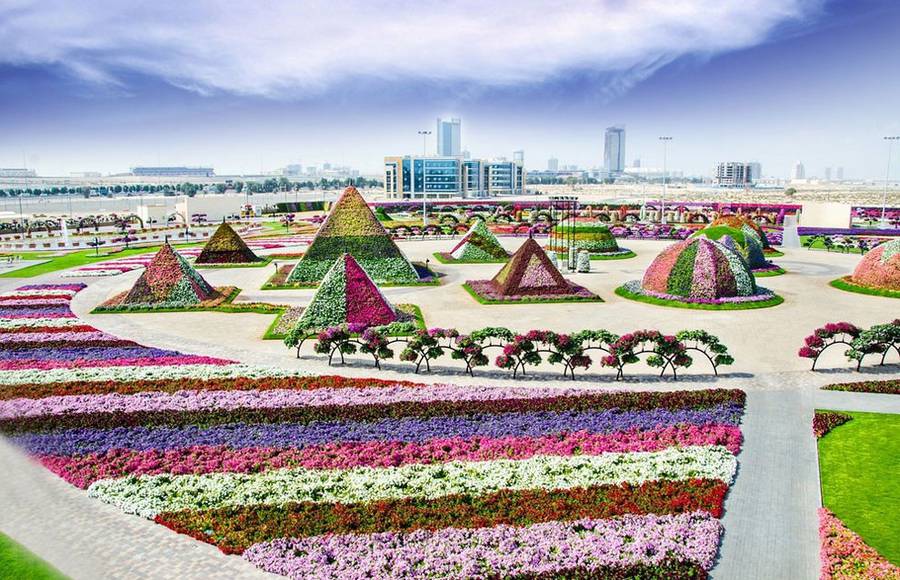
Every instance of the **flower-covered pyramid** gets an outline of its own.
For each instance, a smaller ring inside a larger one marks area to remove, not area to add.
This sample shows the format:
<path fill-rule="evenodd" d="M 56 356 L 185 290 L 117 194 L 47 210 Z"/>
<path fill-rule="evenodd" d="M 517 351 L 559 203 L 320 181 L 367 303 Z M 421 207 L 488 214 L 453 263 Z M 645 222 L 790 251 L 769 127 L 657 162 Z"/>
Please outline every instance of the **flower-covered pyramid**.
<path fill-rule="evenodd" d="M 321 281 L 329 269 L 340 256 L 346 253 L 351 254 L 373 280 L 388 283 L 414 283 L 420 279 L 414 267 L 406 258 L 375 216 L 357 189 L 353 186 L 347 188 L 335 204 L 301 260 L 288 276 L 287 283 L 315 283 Z"/>
<path fill-rule="evenodd" d="M 767 302 L 769 306 L 780 303 L 781 299 L 768 290 L 758 287 L 745 259 L 736 251 L 719 242 L 703 237 L 693 237 L 670 245 L 660 253 L 646 270 L 642 281 L 628 282 L 616 292 L 621 295 L 638 300 L 642 296 L 658 300 L 690 304 L 713 305 L 759 302 Z"/>
<path fill-rule="evenodd" d="M 207 242 L 196 260 L 196 264 L 229 264 L 252 263 L 261 261 L 235 231 L 231 226 L 223 221 L 211 238 Z"/>
<path fill-rule="evenodd" d="M 601 301 L 598 297 L 586 289 L 565 279 L 540 246 L 533 238 L 529 238 L 516 252 L 492 280 L 470 280 L 465 283 L 465 287 L 482 302 L 550 301 L 588 300 Z"/>
<path fill-rule="evenodd" d="M 296 325 L 300 329 L 322 329 L 347 323 L 374 326 L 384 325 L 396 321 L 398 317 L 395 310 L 351 254 L 345 253 L 338 258 L 326 274 L 309 304 L 304 310 Z"/>
<path fill-rule="evenodd" d="M 725 226 L 739 229 L 745 232 L 752 231 L 761 240 L 764 250 L 771 247 L 764 230 L 753 220 L 743 215 L 726 215 L 718 218 L 711 223 L 709 227 L 721 226 Z"/>
<path fill-rule="evenodd" d="M 584 250 L 593 255 L 608 257 L 617 257 L 626 258 L 634 256 L 633 252 L 618 245 L 617 240 L 605 224 L 598 223 L 578 224 L 571 228 L 571 233 L 574 238 L 574 247 L 578 250 Z M 567 237 L 570 233 L 569 227 L 557 223 L 550 231 L 548 249 L 560 252 L 566 252 L 568 245 Z"/>
<path fill-rule="evenodd" d="M 718 226 L 710 226 L 696 232 L 692 237 L 703 237 L 720 242 L 727 247 L 740 253 L 745 259 L 752 270 L 770 268 L 774 264 L 766 260 L 762 241 L 752 229 L 744 225 L 743 229 L 720 225 Z"/>
<path fill-rule="evenodd" d="M 851 278 L 852 283 L 872 288 L 900 291 L 900 238 L 881 244 L 869 251 L 858 264 Z"/>
<path fill-rule="evenodd" d="M 510 256 L 483 221 L 478 219 L 470 228 L 460 241 L 454 247 L 449 254 L 453 260 L 466 262 L 481 262 L 504 261 Z"/>
<path fill-rule="evenodd" d="M 200 303 L 215 296 L 215 290 L 192 266 L 167 243 L 160 249 L 130 290 L 121 301 L 120 305 L 152 305 L 160 307 L 182 307 Z"/>

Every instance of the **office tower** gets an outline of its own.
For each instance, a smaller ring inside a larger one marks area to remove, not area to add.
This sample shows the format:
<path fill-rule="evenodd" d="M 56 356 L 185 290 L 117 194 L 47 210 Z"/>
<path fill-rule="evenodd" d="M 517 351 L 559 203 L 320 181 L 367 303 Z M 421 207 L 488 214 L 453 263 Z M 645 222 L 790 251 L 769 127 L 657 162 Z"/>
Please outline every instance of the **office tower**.
<path fill-rule="evenodd" d="M 750 184 L 758 178 L 758 173 L 761 167 L 758 162 L 719 162 L 716 167 L 715 174 L 715 181 L 718 185 L 725 186 L 745 186 Z"/>
<path fill-rule="evenodd" d="M 552 157 L 548 159 L 547 166 L 547 170 L 554 172 L 558 171 L 559 167 L 559 161 L 556 157 Z"/>
<path fill-rule="evenodd" d="M 513 152 L 513 159 L 514 163 L 516 163 L 520 165 L 524 165 L 524 151 L 522 150 L 518 150 Z"/>
<path fill-rule="evenodd" d="M 636 168 L 640 168 L 641 166 L 641 159 L 639 158 L 635 158 L 633 162 L 632 167 Z"/>
<path fill-rule="evenodd" d="M 844 169 L 841 165 L 836 168 L 836 177 L 837 181 L 843 181 L 844 179 Z"/>
<path fill-rule="evenodd" d="M 607 128 L 605 134 L 604 161 L 606 170 L 611 174 L 618 174 L 623 172 L 625 165 L 625 130 L 623 126 L 613 126 Z"/>
<path fill-rule="evenodd" d="M 800 180 L 805 179 L 805 167 L 801 161 L 797 161 L 794 165 L 791 176 L 791 179 L 796 180 Z"/>
<path fill-rule="evenodd" d="M 449 156 L 456 157 L 461 156 L 461 120 L 458 118 L 452 118 L 448 120 L 437 118 L 437 156 Z"/>
<path fill-rule="evenodd" d="M 829 167 L 825 167 L 824 172 L 824 179 L 826 182 L 830 182 L 832 177 L 832 169 L 829 165 Z"/>

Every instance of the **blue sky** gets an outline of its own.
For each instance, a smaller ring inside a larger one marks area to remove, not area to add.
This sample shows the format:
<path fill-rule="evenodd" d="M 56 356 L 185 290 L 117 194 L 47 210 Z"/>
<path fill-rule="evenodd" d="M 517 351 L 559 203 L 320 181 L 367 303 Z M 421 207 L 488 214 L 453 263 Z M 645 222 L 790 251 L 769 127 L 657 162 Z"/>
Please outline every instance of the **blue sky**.
<path fill-rule="evenodd" d="M 796 159 L 804 160 L 808 173 L 821 175 L 825 166 L 843 166 L 848 178 L 883 178 L 886 155 L 883 135 L 900 133 L 900 5 L 892 1 L 761 0 L 499 1 L 371 1 L 347 0 L 257 3 L 87 0 L 2 0 L 0 8 L 0 100 L 3 115 L 0 166 L 30 165 L 44 175 L 64 175 L 71 171 L 123 171 L 136 164 L 211 164 L 221 173 L 271 170 L 289 163 L 343 163 L 377 173 L 384 155 L 421 152 L 417 129 L 433 129 L 436 116 L 462 116 L 464 146 L 478 156 L 510 156 L 514 149 L 524 149 L 529 168 L 544 167 L 548 156 L 585 167 L 601 165 L 603 128 L 611 124 L 627 125 L 627 158 L 641 157 L 646 166 L 662 162 L 658 135 L 671 135 L 670 164 L 693 174 L 707 174 L 718 160 L 760 160 L 765 174 L 785 176 Z"/>

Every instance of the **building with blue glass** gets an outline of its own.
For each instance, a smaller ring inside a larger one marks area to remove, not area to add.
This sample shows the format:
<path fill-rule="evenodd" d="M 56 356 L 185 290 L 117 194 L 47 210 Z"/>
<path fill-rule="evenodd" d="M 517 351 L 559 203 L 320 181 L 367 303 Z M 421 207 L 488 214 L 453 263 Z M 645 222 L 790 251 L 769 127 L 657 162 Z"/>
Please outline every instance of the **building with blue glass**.
<path fill-rule="evenodd" d="M 385 157 L 385 190 L 388 198 L 395 199 L 443 199 L 463 197 L 468 198 L 478 198 L 499 195 L 520 195 L 524 193 L 525 171 L 523 165 L 514 161 L 500 160 L 464 159 L 454 156 L 404 156 L 400 157 Z"/>

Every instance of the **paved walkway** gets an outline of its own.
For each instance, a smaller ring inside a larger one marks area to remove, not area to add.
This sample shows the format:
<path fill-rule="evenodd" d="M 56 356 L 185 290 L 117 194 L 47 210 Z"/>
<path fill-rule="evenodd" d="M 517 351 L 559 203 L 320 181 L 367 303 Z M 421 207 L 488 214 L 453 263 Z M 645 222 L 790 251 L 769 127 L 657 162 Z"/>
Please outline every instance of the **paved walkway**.
<path fill-rule="evenodd" d="M 822 408 L 900 413 L 900 396 L 818 391 L 826 383 L 900 376 L 897 365 L 869 369 L 863 374 L 840 370 L 812 373 L 795 352 L 806 333 L 825 322 L 844 318 L 862 325 L 885 321 L 894 313 L 890 300 L 844 293 L 827 288 L 825 282 L 851 269 L 858 257 L 796 251 L 778 261 L 796 273 L 763 282 L 784 294 L 789 302 L 775 309 L 745 312 L 695 312 L 655 307 L 617 299 L 611 289 L 626 279 L 637 278 L 649 259 L 645 252 L 663 246 L 652 242 L 624 243 L 643 254 L 636 260 L 598 264 L 605 272 L 576 278 L 608 299 L 607 304 L 482 307 L 452 286 L 468 278 L 489 277 L 495 266 L 439 267 L 448 272 L 447 285 L 436 288 L 387 288 L 386 293 L 392 301 L 421 303 L 430 324 L 471 328 L 497 323 L 513 327 L 583 328 L 593 325 L 619 331 L 657 327 L 668 330 L 703 326 L 721 336 L 739 362 L 721 377 L 685 376 L 683 380 L 660 382 L 648 375 L 624 383 L 614 383 L 612 373 L 581 377 L 575 384 L 585 387 L 662 390 L 719 387 L 743 388 L 749 395 L 744 425 L 745 444 L 739 458 L 739 473 L 726 501 L 725 532 L 718 563 L 711 573 L 718 579 L 818 578 L 817 508 L 820 504 L 816 448 L 811 429 L 813 409 Z M 0 439 L 0 496 L 5 500 L 0 515 L 0 529 L 73 578 L 123 577 L 182 578 L 248 578 L 265 576 L 240 558 L 223 556 L 216 549 L 91 499 L 36 465 Z M 323 373 L 372 376 L 370 363 L 361 359 L 346 368 L 327 367 L 321 357 L 293 358 L 278 341 L 259 341 L 272 316 L 207 313 L 184 314 L 88 315 L 90 309 L 109 295 L 122 290 L 138 275 L 134 273 L 109 279 L 89 280 L 90 287 L 75 297 L 73 309 L 96 327 L 145 344 Z M 230 282 L 247 289 L 240 299 L 305 304 L 312 291 L 256 292 L 269 269 L 235 269 L 203 272 L 215 284 Z M 482 370 L 474 378 L 459 374 L 459 368 L 448 367 L 454 375 L 410 375 L 409 365 L 389 364 L 378 376 L 467 384 L 523 384 L 522 379 L 513 382 L 505 372 Z M 544 385 L 573 386 L 552 372 L 531 372 L 526 382 Z M 424 259 L 434 248 L 427 243 L 403 245 L 413 259 Z M 0 279 L 0 291 L 24 284 L 59 280 L 50 276 L 26 280 Z M 839 353 L 823 362 L 840 368 L 846 366 Z M 692 372 L 706 373 L 700 362 Z M 232 338 L 222 345 L 221 336 Z"/>

